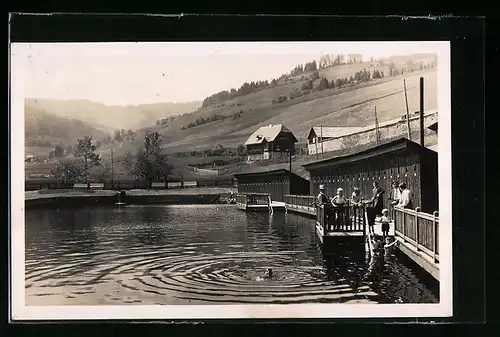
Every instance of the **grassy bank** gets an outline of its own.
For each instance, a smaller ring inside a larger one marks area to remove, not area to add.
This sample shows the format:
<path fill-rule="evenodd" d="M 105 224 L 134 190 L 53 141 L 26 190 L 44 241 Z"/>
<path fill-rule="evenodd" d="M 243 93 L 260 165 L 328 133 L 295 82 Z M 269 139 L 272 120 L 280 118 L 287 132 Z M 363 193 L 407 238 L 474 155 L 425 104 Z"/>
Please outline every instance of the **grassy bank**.
<path fill-rule="evenodd" d="M 225 194 L 231 192 L 236 192 L 235 188 L 208 187 L 204 188 L 196 188 L 153 190 L 145 190 L 139 189 L 126 191 L 126 195 L 131 197 L 140 196 L 184 196 L 207 195 L 211 195 L 215 196 L 221 194 Z M 51 198 L 59 198 L 98 197 L 114 197 L 118 191 L 110 190 L 97 190 L 93 191 L 61 189 L 62 190 L 50 190 L 28 191 L 25 192 L 25 200 L 31 200 Z"/>

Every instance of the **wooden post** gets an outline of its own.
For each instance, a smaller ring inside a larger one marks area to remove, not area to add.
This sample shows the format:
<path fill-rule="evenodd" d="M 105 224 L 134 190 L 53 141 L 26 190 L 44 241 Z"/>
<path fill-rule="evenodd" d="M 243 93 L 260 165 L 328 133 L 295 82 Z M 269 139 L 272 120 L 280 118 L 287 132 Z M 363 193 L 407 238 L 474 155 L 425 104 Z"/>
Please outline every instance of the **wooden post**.
<path fill-rule="evenodd" d="M 406 214 L 403 208 L 401 211 L 403 222 L 403 228 L 402 226 L 403 232 L 403 242 L 406 242 L 406 216 L 405 216 Z"/>
<path fill-rule="evenodd" d="M 323 139 L 322 125 L 320 126 L 321 140 L 321 144 L 322 156 L 321 156 L 323 159 L 324 155 Z"/>
<path fill-rule="evenodd" d="M 437 223 L 439 215 L 438 211 L 435 211 L 433 214 L 433 259 L 435 263 L 436 261 L 436 253 L 438 245 L 437 240 L 436 240 L 438 236 L 437 233 Z"/>
<path fill-rule="evenodd" d="M 416 250 L 419 251 L 419 246 L 418 248 L 419 242 L 419 232 L 418 228 L 419 226 L 419 215 L 420 209 L 421 208 L 417 207 L 415 209 L 415 234 Z"/>
<path fill-rule="evenodd" d="M 405 79 L 403 79 L 404 87 L 405 98 L 406 106 L 406 115 L 407 125 L 408 139 L 411 140 L 410 119 L 410 115 L 408 105 L 407 95 L 406 84 Z"/>
<path fill-rule="evenodd" d="M 316 159 L 319 159 L 318 146 L 317 146 L 319 138 L 316 134 L 315 131 L 314 133 L 316 137 L 315 138 L 315 145 L 316 155 Z M 314 128 L 313 130 L 314 131 Z"/>
<path fill-rule="evenodd" d="M 111 149 L 111 189 L 114 189 L 114 162 L 113 153 L 113 149 Z"/>
<path fill-rule="evenodd" d="M 420 76 L 420 109 L 419 113 L 420 129 L 420 145 L 424 147 L 424 78 Z"/>

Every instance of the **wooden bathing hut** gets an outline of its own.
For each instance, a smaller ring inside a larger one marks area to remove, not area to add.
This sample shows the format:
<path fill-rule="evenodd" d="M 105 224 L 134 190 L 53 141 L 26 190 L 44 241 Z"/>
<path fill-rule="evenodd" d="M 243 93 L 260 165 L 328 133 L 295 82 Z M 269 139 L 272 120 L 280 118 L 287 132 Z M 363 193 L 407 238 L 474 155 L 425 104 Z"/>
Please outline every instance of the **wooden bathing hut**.
<path fill-rule="evenodd" d="M 233 176 L 237 179 L 238 193 L 236 199 L 238 205 L 246 210 L 254 208 L 259 209 L 263 208 L 262 204 L 266 204 L 263 200 L 268 200 L 268 207 L 279 209 L 285 209 L 285 195 L 294 194 L 308 194 L 310 189 L 309 181 L 286 169 L 276 169 L 274 170 L 262 170 L 236 174 Z M 254 206 L 254 201 L 259 204 Z"/>
<path fill-rule="evenodd" d="M 385 205 L 386 208 L 388 203 L 387 199 L 393 181 L 405 182 L 412 193 L 411 198 L 414 207 L 420 207 L 421 211 L 431 213 L 438 210 L 438 186 L 437 153 L 405 138 L 401 138 L 360 152 L 318 161 L 305 165 L 304 168 L 310 173 L 311 181 L 311 194 L 316 196 L 319 192 L 319 184 L 325 184 L 327 196 L 334 196 L 338 187 L 343 188 L 345 195 L 349 198 L 352 194 L 354 187 L 359 187 L 363 197 L 367 200 L 371 197 L 373 182 L 377 181 L 386 192 Z"/>
<path fill-rule="evenodd" d="M 370 149 L 311 163 L 303 166 L 311 175 L 311 195 L 317 195 L 320 183 L 325 185 L 327 194 L 330 198 L 335 195 L 337 188 L 342 188 L 346 197 L 350 198 L 355 187 L 359 187 L 363 198 L 367 200 L 372 197 L 373 182 L 377 182 L 385 190 L 384 207 L 390 210 L 390 216 L 393 221 L 392 226 L 395 238 L 401 243 L 398 247 L 406 255 L 436 278 L 439 279 L 439 250 L 438 185 L 438 154 L 434 151 L 405 138 L 401 138 L 374 147 Z M 392 181 L 405 182 L 411 193 L 412 208 L 390 207 L 388 197 L 391 190 Z M 321 220 L 325 221 L 321 208 L 318 208 L 317 232 L 322 242 L 327 239 L 332 240 L 325 232 L 320 232 Z"/>

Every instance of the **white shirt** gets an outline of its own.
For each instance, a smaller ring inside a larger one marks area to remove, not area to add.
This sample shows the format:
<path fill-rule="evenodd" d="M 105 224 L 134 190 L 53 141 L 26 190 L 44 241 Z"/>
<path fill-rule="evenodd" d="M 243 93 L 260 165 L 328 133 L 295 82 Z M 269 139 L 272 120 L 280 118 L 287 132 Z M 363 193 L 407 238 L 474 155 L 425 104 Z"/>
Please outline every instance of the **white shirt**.
<path fill-rule="evenodd" d="M 380 222 L 385 223 L 390 223 L 390 219 L 386 216 L 382 216 L 380 219 Z"/>
<path fill-rule="evenodd" d="M 408 206 L 408 205 L 410 202 L 410 190 L 408 189 L 403 189 L 405 190 L 401 191 L 399 202 L 397 206 L 404 207 Z"/>
<path fill-rule="evenodd" d="M 401 193 L 398 187 L 397 189 L 393 189 L 392 192 L 392 201 L 398 201 L 400 199 Z"/>
<path fill-rule="evenodd" d="M 357 204 L 361 202 L 362 198 L 362 196 L 360 195 L 355 194 L 357 193 L 353 193 L 351 198 L 352 202 Z"/>

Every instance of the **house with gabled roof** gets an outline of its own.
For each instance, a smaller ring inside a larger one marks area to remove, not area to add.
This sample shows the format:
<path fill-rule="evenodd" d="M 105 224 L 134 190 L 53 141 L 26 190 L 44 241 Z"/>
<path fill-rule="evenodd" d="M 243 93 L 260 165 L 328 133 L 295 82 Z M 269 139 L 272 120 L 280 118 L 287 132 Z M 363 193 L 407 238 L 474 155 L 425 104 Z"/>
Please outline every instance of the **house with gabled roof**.
<path fill-rule="evenodd" d="M 324 126 L 312 126 L 307 136 L 308 140 L 308 153 L 311 154 L 322 153 L 321 143 L 330 139 L 342 137 L 346 135 L 352 134 L 364 131 L 367 127 L 354 127 L 344 126 L 340 127 Z"/>
<path fill-rule="evenodd" d="M 295 153 L 295 144 L 298 140 L 288 128 L 281 124 L 275 125 L 271 124 L 267 126 L 261 127 L 252 134 L 245 143 L 248 156 L 248 160 L 265 160 L 281 156 L 290 152 Z"/>

